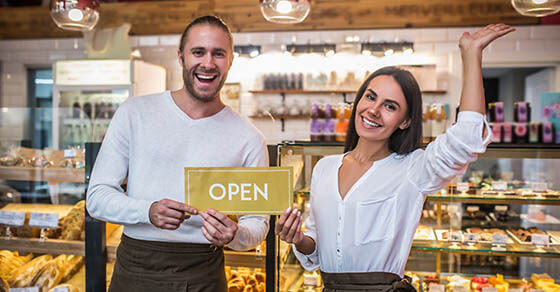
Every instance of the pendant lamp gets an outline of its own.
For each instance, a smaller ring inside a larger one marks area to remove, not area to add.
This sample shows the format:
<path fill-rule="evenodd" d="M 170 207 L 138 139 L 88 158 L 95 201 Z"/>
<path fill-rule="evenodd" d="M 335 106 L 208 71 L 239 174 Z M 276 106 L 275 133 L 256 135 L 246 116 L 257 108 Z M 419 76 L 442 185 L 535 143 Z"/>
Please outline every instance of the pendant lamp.
<path fill-rule="evenodd" d="M 310 0 L 260 0 L 260 5 L 261 11 L 266 20 L 270 22 L 291 24 L 292 23 L 299 23 L 305 20 L 308 15 L 310 11 Z"/>
<path fill-rule="evenodd" d="M 88 31 L 93 29 L 99 20 L 99 15 L 98 11 L 99 5 L 99 0 L 51 0 L 50 5 L 50 14 L 57 26 L 65 30 L 82 31 Z"/>
<path fill-rule="evenodd" d="M 541 17 L 549 15 L 556 13 L 560 10 L 560 0 L 511 0 L 512 5 L 515 9 L 517 11 L 524 16 Z"/>

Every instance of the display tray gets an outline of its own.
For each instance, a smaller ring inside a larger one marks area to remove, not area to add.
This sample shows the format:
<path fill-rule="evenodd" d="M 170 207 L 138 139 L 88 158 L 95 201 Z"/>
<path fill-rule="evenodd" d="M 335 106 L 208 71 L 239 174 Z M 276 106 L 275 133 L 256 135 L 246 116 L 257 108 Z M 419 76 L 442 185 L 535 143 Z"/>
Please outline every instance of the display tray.
<path fill-rule="evenodd" d="M 416 241 L 422 241 L 424 240 L 429 241 L 433 241 L 437 240 L 435 235 L 432 227 L 426 225 L 422 225 L 423 226 L 422 228 L 420 224 L 416 230 L 413 240 Z"/>
<path fill-rule="evenodd" d="M 449 239 L 445 239 L 443 235 L 444 233 L 450 231 L 446 229 L 436 229 L 435 231 L 438 242 L 439 241 L 449 242 L 450 241 Z M 461 238 L 458 242 L 464 242 L 465 240 L 465 232 L 461 231 L 456 231 L 461 233 Z M 478 243 L 488 244 L 492 244 L 492 241 L 484 240 L 479 239 L 477 242 Z M 511 238 L 508 237 L 507 242 L 507 244 L 511 244 L 514 243 Z M 469 232 L 470 232 L 470 228 L 468 228 L 464 231 Z"/>
<path fill-rule="evenodd" d="M 516 243 L 524 245 L 534 246 L 532 242 L 528 241 L 525 241 L 516 236 L 515 231 L 508 229 L 507 231 L 508 235 L 512 237 L 516 242 Z M 556 246 L 560 245 L 560 241 L 554 236 L 550 236 L 552 235 L 548 232 L 545 232 L 545 234 L 549 236 L 549 245 L 553 245 Z"/>
<path fill-rule="evenodd" d="M 0 166 L 0 178 L 6 180 L 29 181 L 45 181 L 54 184 L 64 182 L 68 182 L 85 183 L 85 172 L 84 168 L 70 168 L 50 167 L 46 168 L 28 167 L 23 167 L 11 166 L 13 167 Z"/>

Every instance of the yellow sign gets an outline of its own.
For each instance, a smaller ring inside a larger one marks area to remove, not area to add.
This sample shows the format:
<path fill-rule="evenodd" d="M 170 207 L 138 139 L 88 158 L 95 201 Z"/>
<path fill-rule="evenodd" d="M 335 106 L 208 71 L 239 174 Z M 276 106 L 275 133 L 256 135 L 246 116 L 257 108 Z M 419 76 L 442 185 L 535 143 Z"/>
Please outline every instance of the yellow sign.
<path fill-rule="evenodd" d="M 280 214 L 292 204 L 292 167 L 249 167 L 245 168 L 217 167 L 185 167 L 185 201 L 188 205 L 203 211 L 212 208 L 226 214 Z"/>

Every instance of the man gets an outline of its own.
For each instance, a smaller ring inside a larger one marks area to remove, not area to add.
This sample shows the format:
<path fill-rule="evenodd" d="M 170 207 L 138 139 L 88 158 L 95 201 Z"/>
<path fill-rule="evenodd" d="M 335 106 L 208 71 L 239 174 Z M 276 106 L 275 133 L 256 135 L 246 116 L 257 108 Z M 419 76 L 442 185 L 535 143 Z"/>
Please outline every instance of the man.
<path fill-rule="evenodd" d="M 184 87 L 176 91 L 131 98 L 121 105 L 111 122 L 94 167 L 87 196 L 87 210 L 95 218 L 124 225 L 124 233 L 117 251 L 117 260 L 109 291 L 227 291 L 224 269 L 223 246 L 227 244 L 231 249 L 242 250 L 254 248 L 264 239 L 268 230 L 268 218 L 264 216 L 240 216 L 238 224 L 216 210 L 200 212 L 184 203 L 184 167 L 214 167 L 267 166 L 268 155 L 263 137 L 255 128 L 223 104 L 218 95 L 233 61 L 233 39 L 228 27 L 218 17 L 206 16 L 196 19 L 188 25 L 183 33 L 178 53 L 178 60 L 183 70 Z M 119 185 L 128 176 L 127 193 Z"/>

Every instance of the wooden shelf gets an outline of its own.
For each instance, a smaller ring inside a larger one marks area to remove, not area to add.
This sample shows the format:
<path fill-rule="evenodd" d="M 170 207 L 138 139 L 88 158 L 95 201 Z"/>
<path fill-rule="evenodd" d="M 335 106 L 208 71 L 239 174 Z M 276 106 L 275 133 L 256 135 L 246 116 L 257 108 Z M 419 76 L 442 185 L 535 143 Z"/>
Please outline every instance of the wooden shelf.
<path fill-rule="evenodd" d="M 71 182 L 84 183 L 85 179 L 85 172 L 84 168 L 58 168 L 54 167 L 46 168 L 24 167 L 10 167 L 0 166 L 0 179 L 23 181 L 45 181 L 51 183 Z"/>
<path fill-rule="evenodd" d="M 57 254 L 70 254 L 74 255 L 85 256 L 85 245 L 83 241 L 71 241 L 55 239 L 47 239 L 41 243 L 39 238 L 25 238 L 13 237 L 9 239 L 6 237 L 0 237 L 0 250 L 5 249 L 13 251 L 23 252 Z"/>

